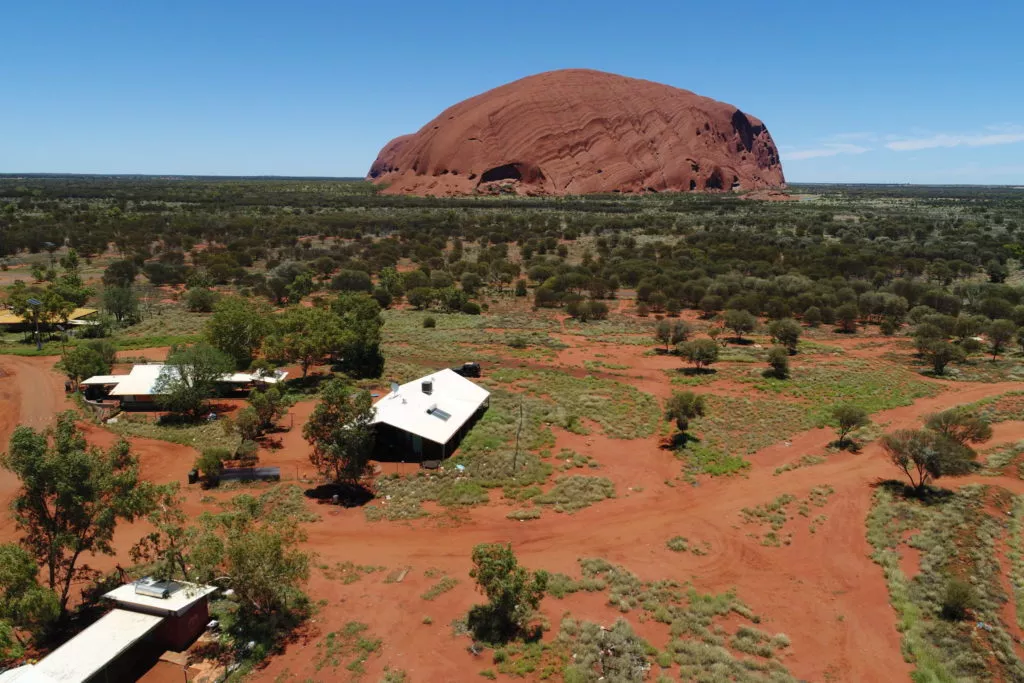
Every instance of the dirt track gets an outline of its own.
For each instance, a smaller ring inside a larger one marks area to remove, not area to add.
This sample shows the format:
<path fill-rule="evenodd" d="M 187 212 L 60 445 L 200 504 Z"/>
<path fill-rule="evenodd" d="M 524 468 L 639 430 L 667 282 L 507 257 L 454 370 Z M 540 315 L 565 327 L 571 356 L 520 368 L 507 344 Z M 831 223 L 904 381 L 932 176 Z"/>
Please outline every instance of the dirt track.
<path fill-rule="evenodd" d="M 23 424 L 40 430 L 52 424 L 57 413 L 71 406 L 64 394 L 64 378 L 53 369 L 56 357 L 22 357 L 4 354 L 0 359 L 0 451 L 6 451 L 10 437 L 16 427 Z M 16 478 L 6 470 L 0 469 L 0 540 L 9 540 L 14 532 L 13 523 L 6 511 L 17 484 Z"/>

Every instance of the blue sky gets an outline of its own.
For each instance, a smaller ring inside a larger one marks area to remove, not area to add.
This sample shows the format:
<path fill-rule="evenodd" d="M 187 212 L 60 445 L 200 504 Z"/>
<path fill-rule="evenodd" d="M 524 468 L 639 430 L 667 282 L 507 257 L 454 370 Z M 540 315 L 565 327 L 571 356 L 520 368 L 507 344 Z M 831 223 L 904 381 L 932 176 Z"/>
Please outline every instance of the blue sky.
<path fill-rule="evenodd" d="M 1018 0 L 986 0 L 978 3 L 904 0 L 840 2 L 625 3 L 621 2 L 351 2 L 195 0 L 126 2 L 32 0 L 4 5 L 0 47 L 0 172 L 63 172 L 362 176 L 389 138 L 414 131 L 454 102 L 517 78 L 556 68 L 587 67 L 663 82 L 731 103 L 763 120 L 777 141 L 789 181 L 1024 184 L 1024 39 L 1024 4 Z"/>

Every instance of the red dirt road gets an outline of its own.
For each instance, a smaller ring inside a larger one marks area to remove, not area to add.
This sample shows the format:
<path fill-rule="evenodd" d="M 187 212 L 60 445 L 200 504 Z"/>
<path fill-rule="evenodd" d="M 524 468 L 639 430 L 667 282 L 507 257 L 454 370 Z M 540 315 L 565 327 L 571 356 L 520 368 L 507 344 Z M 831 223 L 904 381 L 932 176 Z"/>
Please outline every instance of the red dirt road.
<path fill-rule="evenodd" d="M 39 429 L 52 425 L 57 413 L 71 407 L 64 394 L 64 377 L 54 370 L 57 357 L 22 357 L 4 354 L 0 359 L 0 451 L 6 451 L 10 437 L 17 426 L 24 425 Z M 17 479 L 10 473 L 0 467 L 0 541 L 14 540 L 14 525 L 6 510 L 17 487 Z"/>

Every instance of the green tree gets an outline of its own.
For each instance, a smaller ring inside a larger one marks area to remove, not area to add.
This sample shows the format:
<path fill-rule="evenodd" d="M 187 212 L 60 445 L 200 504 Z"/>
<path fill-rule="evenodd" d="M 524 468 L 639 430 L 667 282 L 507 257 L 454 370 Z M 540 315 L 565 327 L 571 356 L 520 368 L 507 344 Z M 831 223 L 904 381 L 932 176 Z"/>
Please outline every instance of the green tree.
<path fill-rule="evenodd" d="M 800 336 L 802 332 L 802 327 L 796 320 L 789 318 L 783 318 L 770 323 L 768 327 L 768 331 L 773 341 L 774 342 L 785 347 L 792 354 L 796 353 Z"/>
<path fill-rule="evenodd" d="M 670 348 L 689 339 L 691 332 L 690 326 L 684 321 L 679 320 L 673 321 L 663 319 L 656 324 L 655 331 L 655 338 L 659 341 L 665 344 L 665 351 L 668 352 Z"/>
<path fill-rule="evenodd" d="M 859 310 L 855 303 L 847 303 L 837 308 L 835 312 L 835 318 L 841 331 L 851 333 L 856 332 L 859 315 Z"/>
<path fill-rule="evenodd" d="M 785 379 L 789 377 L 790 368 L 789 365 L 789 357 L 790 351 L 786 348 L 782 346 L 776 346 L 769 349 L 767 358 L 770 368 L 771 375 L 778 379 Z"/>
<path fill-rule="evenodd" d="M 841 404 L 834 407 L 832 412 L 833 420 L 835 421 L 838 439 L 836 444 L 841 448 L 851 445 L 849 435 L 855 430 L 865 426 L 870 423 L 867 411 L 859 406 L 848 404 Z"/>
<path fill-rule="evenodd" d="M 154 487 L 140 478 L 138 461 L 125 441 L 120 441 L 106 452 L 88 446 L 77 426 L 73 412 L 59 414 L 55 428 L 40 433 L 27 426 L 17 427 L 11 438 L 8 452 L 0 459 L 2 466 L 17 476 L 20 484 L 11 507 L 17 528 L 24 533 L 21 542 L 43 569 L 48 587 L 58 595 L 61 612 L 66 609 L 72 583 L 83 574 L 78 564 L 84 554 L 114 554 L 112 539 L 119 520 L 130 521 L 149 512 L 154 504 Z"/>
<path fill-rule="evenodd" d="M 925 419 L 925 427 L 948 438 L 965 447 L 969 447 L 968 444 L 978 444 L 986 442 L 991 439 L 993 433 L 990 423 L 973 411 L 963 406 L 959 406 L 941 412 L 928 415 Z"/>
<path fill-rule="evenodd" d="M 82 344 L 66 350 L 58 365 L 72 382 L 76 390 L 81 380 L 97 375 L 104 375 L 110 372 L 111 366 L 99 351 L 87 344 Z"/>
<path fill-rule="evenodd" d="M 204 336 L 209 343 L 234 359 L 236 369 L 244 369 L 250 366 L 263 341 L 271 330 L 273 322 L 270 307 L 262 301 L 247 299 L 240 297 L 223 297 L 213 306 L 213 314 L 206 323 Z"/>
<path fill-rule="evenodd" d="M 248 406 L 238 411 L 234 421 L 235 429 L 243 440 L 254 441 L 262 435 L 264 428 L 257 412 L 252 406 Z"/>
<path fill-rule="evenodd" d="M 944 374 L 946 368 L 950 363 L 966 361 L 966 353 L 961 347 L 944 340 L 928 340 L 919 345 L 919 350 L 922 356 L 932 367 L 935 374 L 940 375 Z"/>
<path fill-rule="evenodd" d="M 496 643 L 505 642 L 527 633 L 530 622 L 547 590 L 549 575 L 544 571 L 531 572 L 519 565 L 510 545 L 495 543 L 487 543 L 475 546 L 472 553 L 473 568 L 469 575 L 476 581 L 478 589 L 485 595 L 488 601 L 486 605 L 475 605 L 469 612 L 467 624 L 476 637 L 485 642 Z"/>
<path fill-rule="evenodd" d="M 322 361 L 329 354 L 337 349 L 343 333 L 338 317 L 329 310 L 319 307 L 308 307 L 296 306 L 288 309 L 277 318 L 274 331 L 265 338 L 263 347 L 266 356 L 292 362 L 298 362 L 302 369 L 302 377 L 306 376 L 310 367 Z"/>
<path fill-rule="evenodd" d="M 271 386 L 264 390 L 250 392 L 249 403 L 257 418 L 257 425 L 261 431 L 271 429 L 275 424 L 287 411 L 283 395 L 277 386 Z"/>
<path fill-rule="evenodd" d="M 987 326 L 986 333 L 993 361 L 995 361 L 998 355 L 1004 351 L 1006 347 L 1014 338 L 1017 331 L 1017 327 L 1012 320 L 1006 319 L 998 319 L 993 321 Z"/>
<path fill-rule="evenodd" d="M 757 320 L 751 313 L 745 310 L 732 309 L 725 311 L 723 318 L 724 326 L 734 332 L 737 339 L 742 340 L 744 334 L 752 331 L 756 328 Z"/>
<path fill-rule="evenodd" d="M 920 492 L 933 480 L 946 476 L 959 476 L 972 472 L 976 456 L 974 451 L 939 433 L 930 429 L 916 430 L 903 429 L 882 436 L 880 442 L 891 462 L 905 474 L 915 490 Z"/>
<path fill-rule="evenodd" d="M 314 447 L 309 459 L 321 475 L 335 482 L 357 483 L 366 474 L 374 446 L 375 432 L 371 422 L 374 415 L 370 395 L 365 391 L 354 392 L 352 386 L 340 379 L 332 379 L 324 385 L 321 392 L 321 399 L 303 429 L 303 437 Z"/>
<path fill-rule="evenodd" d="M 380 349 L 383 320 L 379 304 L 370 295 L 360 294 L 341 294 L 331 303 L 330 310 L 338 317 L 338 328 L 339 332 L 331 351 L 341 369 L 352 378 L 379 377 L 383 370 L 384 358 Z"/>
<path fill-rule="evenodd" d="M 224 468 L 224 463 L 230 454 L 228 450 L 224 448 L 206 448 L 201 451 L 194 464 L 194 468 L 202 473 L 205 482 L 207 486 L 215 486 L 219 481 L 220 476 Z"/>
<path fill-rule="evenodd" d="M 211 289 L 202 287 L 188 289 L 184 296 L 184 300 L 186 309 L 191 312 L 209 313 L 213 310 L 218 297 L 217 293 Z"/>
<path fill-rule="evenodd" d="M 231 372 L 234 366 L 231 358 L 204 341 L 188 347 L 172 347 L 164 367 L 156 381 L 154 391 L 157 396 L 158 405 L 163 409 L 176 414 L 197 418 L 205 412 L 207 400 L 216 393 L 217 385 L 223 376 Z"/>
<path fill-rule="evenodd" d="M 60 614 L 60 604 L 54 592 L 39 585 L 37 580 L 38 568 L 36 561 L 28 550 L 12 543 L 0 545 L 0 633 L 6 632 L 10 634 L 10 642 L 4 643 L 4 638 L 0 634 L 0 661 L 21 656 L 29 638 L 40 639 Z"/>
<path fill-rule="evenodd" d="M 804 312 L 803 319 L 806 324 L 811 327 L 818 327 L 822 322 L 822 310 L 816 306 L 809 306 Z"/>
<path fill-rule="evenodd" d="M 719 353 L 719 346 L 713 339 L 697 339 L 685 342 L 677 346 L 679 354 L 693 364 L 696 369 L 700 370 L 709 366 L 718 361 Z"/>
<path fill-rule="evenodd" d="M 674 421 L 679 432 L 684 433 L 688 430 L 690 420 L 705 415 L 706 405 L 704 397 L 691 391 L 674 391 L 665 404 L 665 419 Z"/>
<path fill-rule="evenodd" d="M 108 286 L 103 289 L 103 306 L 120 323 L 130 323 L 138 319 L 138 300 L 132 287 L 116 286 Z"/>

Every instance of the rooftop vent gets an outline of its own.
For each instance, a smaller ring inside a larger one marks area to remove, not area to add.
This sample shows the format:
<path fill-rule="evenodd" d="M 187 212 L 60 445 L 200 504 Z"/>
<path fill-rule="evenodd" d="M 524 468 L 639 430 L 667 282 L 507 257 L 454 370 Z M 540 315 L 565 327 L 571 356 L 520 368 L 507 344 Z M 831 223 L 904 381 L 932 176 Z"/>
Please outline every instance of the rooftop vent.
<path fill-rule="evenodd" d="M 431 395 L 433 388 L 433 383 L 432 379 L 428 379 L 421 382 L 421 387 L 424 394 Z"/>

